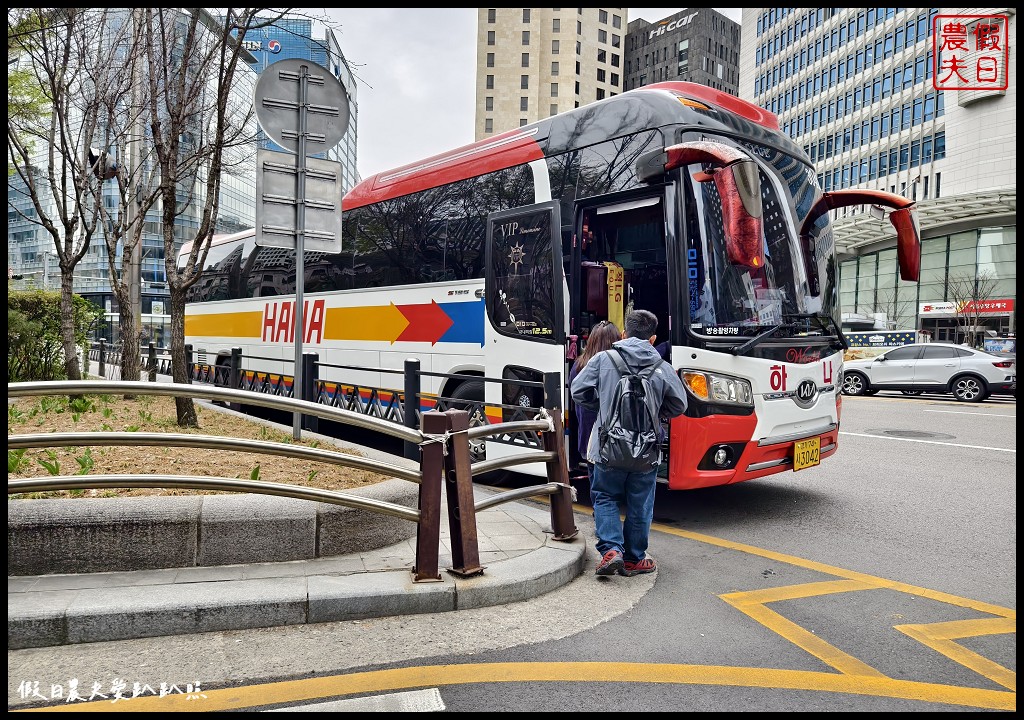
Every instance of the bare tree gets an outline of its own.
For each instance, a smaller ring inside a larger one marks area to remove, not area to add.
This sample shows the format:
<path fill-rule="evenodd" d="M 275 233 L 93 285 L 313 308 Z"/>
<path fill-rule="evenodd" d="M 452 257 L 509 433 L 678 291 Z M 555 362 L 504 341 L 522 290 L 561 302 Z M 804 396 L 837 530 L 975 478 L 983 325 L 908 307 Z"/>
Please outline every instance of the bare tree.
<path fill-rule="evenodd" d="M 956 323 L 966 342 L 973 347 L 979 347 L 978 339 L 981 317 L 985 302 L 993 298 L 998 285 L 998 277 L 991 270 L 983 270 L 976 273 L 970 272 L 963 272 L 951 275 L 947 282 L 947 293 L 948 301 L 954 303 Z"/>
<path fill-rule="evenodd" d="M 184 310 L 187 291 L 200 277 L 219 218 L 222 180 L 232 172 L 255 173 L 255 113 L 252 101 L 238 102 L 237 97 L 244 94 L 246 80 L 256 81 L 243 56 L 242 41 L 248 31 L 275 23 L 288 11 L 265 8 L 230 9 L 225 16 L 216 17 L 201 9 L 143 8 L 140 38 L 144 44 L 148 133 L 153 149 L 153 160 L 157 174 L 156 194 L 160 212 L 165 266 L 170 298 L 172 374 L 175 383 L 190 382 L 184 346 Z M 197 416 L 191 397 L 176 398 L 178 422 L 183 427 L 197 426 Z M 180 265 L 176 261 L 177 241 L 184 239 L 191 244 Z"/>
<path fill-rule="evenodd" d="M 21 10 L 20 26 L 29 30 L 18 34 L 16 46 L 12 48 L 9 33 L 9 48 L 18 54 L 18 60 L 32 75 L 32 81 L 47 105 L 47 113 L 12 113 L 8 115 L 9 176 L 9 207 L 22 219 L 43 229 L 52 241 L 59 262 L 61 290 L 61 333 L 67 376 L 74 380 L 81 379 L 73 322 L 73 273 L 89 249 L 98 224 L 95 199 L 101 196 L 101 182 L 110 175 L 111 168 L 101 161 L 105 154 L 93 152 L 100 128 L 100 98 L 118 78 L 108 70 L 117 65 L 118 44 L 103 21 L 104 12 L 81 9 L 38 8 Z M 25 209 L 26 200 L 32 211 Z"/>
<path fill-rule="evenodd" d="M 913 320 L 915 316 L 913 303 L 909 300 L 901 298 L 897 288 L 889 288 L 878 292 L 874 303 L 868 312 L 863 314 L 869 315 L 884 314 L 887 324 L 886 329 L 896 330 L 904 327 L 907 320 Z"/>
<path fill-rule="evenodd" d="M 148 105 L 144 94 L 147 88 L 141 81 L 146 58 L 141 40 L 141 9 L 123 8 L 116 11 L 116 19 L 105 11 L 102 19 L 106 25 L 116 28 L 116 40 L 120 56 L 116 67 L 97 68 L 98 78 L 94 84 L 105 90 L 98 95 L 102 146 L 109 155 L 101 156 L 101 164 L 108 164 L 115 158 L 114 178 L 116 182 L 115 202 L 105 201 L 102 187 L 95 187 L 94 205 L 100 216 L 111 290 L 117 299 L 121 352 L 121 379 L 138 381 L 141 376 L 140 342 L 141 338 L 141 279 L 139 273 L 143 248 L 143 231 L 147 214 L 155 207 L 158 196 L 155 186 L 151 144 L 145 142 L 144 122 Z"/>

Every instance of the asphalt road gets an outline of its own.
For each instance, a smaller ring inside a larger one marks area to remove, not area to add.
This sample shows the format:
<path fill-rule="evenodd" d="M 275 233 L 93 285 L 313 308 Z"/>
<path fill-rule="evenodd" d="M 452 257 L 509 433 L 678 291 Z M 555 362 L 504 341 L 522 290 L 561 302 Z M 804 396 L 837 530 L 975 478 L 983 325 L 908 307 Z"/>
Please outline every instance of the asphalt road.
<path fill-rule="evenodd" d="M 686 492 L 659 492 L 651 552 L 660 565 L 656 576 L 598 579 L 588 572 L 559 590 L 523 603 L 452 613 L 8 652 L 10 708 L 23 707 L 25 682 L 68 687 L 73 678 L 85 693 L 96 682 L 105 694 L 115 678 L 126 686 L 176 684 L 178 693 L 111 702 L 62 704 L 65 709 L 206 711 L 271 709 L 453 711 L 635 710 L 650 711 L 951 711 L 1016 710 L 1016 401 L 1005 397 L 968 405 L 943 397 L 886 394 L 844 399 L 839 452 L 820 467 L 728 487 Z M 577 524 L 589 536 L 593 535 L 587 507 L 578 507 Z"/>

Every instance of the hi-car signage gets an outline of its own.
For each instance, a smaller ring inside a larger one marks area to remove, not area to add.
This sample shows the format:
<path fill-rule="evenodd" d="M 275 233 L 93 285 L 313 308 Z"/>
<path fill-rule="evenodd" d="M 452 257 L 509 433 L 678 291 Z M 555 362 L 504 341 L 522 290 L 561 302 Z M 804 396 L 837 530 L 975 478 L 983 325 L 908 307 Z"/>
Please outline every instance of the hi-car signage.
<path fill-rule="evenodd" d="M 650 31 L 648 40 L 652 39 L 656 36 L 662 35 L 666 32 L 670 32 L 678 28 L 680 28 L 690 23 L 691 20 L 699 14 L 695 12 L 691 14 L 683 16 L 672 21 L 661 25 L 657 28 Z"/>

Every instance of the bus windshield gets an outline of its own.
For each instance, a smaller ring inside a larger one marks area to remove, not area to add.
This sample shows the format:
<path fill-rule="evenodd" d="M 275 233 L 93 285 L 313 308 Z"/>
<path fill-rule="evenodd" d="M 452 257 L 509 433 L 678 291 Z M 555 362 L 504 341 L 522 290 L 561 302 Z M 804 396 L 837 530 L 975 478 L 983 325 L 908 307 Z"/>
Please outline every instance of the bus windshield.
<path fill-rule="evenodd" d="M 794 157 L 770 146 L 744 142 L 739 145 L 759 166 L 763 214 L 763 261 L 757 268 L 729 261 L 722 219 L 722 202 L 715 183 L 696 181 L 693 176 L 702 166 L 689 165 L 683 179 L 686 226 L 689 328 L 692 334 L 716 340 L 731 338 L 745 341 L 774 329 L 771 338 L 832 334 L 838 301 L 832 232 L 827 213 L 816 220 L 803 246 L 798 231 L 820 193 L 812 167 Z M 733 145 L 729 139 L 712 138 Z M 795 316 L 803 322 L 792 322 Z"/>

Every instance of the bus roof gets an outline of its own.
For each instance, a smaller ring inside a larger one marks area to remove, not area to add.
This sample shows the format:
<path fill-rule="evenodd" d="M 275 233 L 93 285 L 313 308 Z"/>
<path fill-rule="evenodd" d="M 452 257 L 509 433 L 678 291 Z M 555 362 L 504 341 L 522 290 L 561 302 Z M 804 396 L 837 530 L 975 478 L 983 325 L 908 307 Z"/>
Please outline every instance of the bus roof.
<path fill-rule="evenodd" d="M 232 233 L 228 233 L 214 234 L 210 244 L 213 247 L 243 239 L 242 240 L 255 235 L 255 228 L 250 228 L 244 230 Z M 189 254 L 195 241 L 190 240 L 183 243 L 177 255 L 181 257 Z"/>
<path fill-rule="evenodd" d="M 594 117 L 608 113 L 619 113 L 625 118 L 637 103 L 643 106 L 644 127 L 691 123 L 708 127 L 735 131 L 736 118 L 740 118 L 747 133 L 754 126 L 777 143 L 791 144 L 780 132 L 777 115 L 732 95 L 701 84 L 682 82 L 663 82 L 642 87 L 400 167 L 373 175 L 357 185 L 343 198 L 343 209 L 350 209 L 525 163 L 595 142 L 591 134 L 577 145 L 569 146 L 581 136 L 577 129 L 585 118 L 592 126 Z"/>

